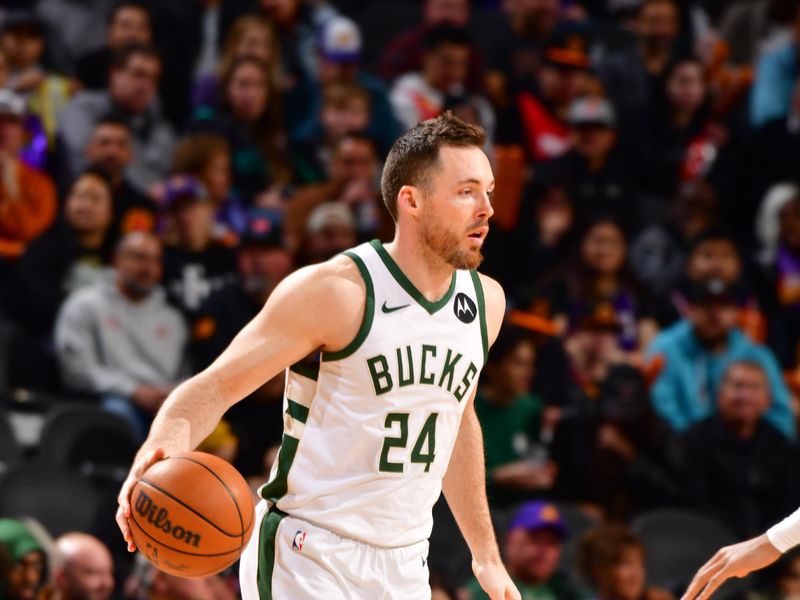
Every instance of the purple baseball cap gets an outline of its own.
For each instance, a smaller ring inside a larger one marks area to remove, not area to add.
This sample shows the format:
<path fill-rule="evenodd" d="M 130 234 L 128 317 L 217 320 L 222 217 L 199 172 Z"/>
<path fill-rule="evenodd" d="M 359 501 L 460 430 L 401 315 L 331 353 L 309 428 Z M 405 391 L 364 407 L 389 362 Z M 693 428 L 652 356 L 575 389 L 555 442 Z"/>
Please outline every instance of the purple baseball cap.
<path fill-rule="evenodd" d="M 563 538 L 567 537 L 567 528 L 561 514 L 556 505 L 548 501 L 537 500 L 527 502 L 520 507 L 512 519 L 508 528 L 509 531 L 520 528 L 530 531 L 552 530 Z"/>

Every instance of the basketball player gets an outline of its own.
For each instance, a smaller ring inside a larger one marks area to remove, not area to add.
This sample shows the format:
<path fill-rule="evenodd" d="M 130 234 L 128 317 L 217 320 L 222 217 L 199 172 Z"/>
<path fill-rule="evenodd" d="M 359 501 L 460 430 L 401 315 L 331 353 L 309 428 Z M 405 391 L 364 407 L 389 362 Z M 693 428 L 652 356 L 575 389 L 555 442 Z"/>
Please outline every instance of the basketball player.
<path fill-rule="evenodd" d="M 770 528 L 766 533 L 746 541 L 720 549 L 708 562 L 699 569 L 681 600 L 706 600 L 728 579 L 734 577 L 741 578 L 774 562 L 785 552 L 800 544 L 800 508 L 784 520 Z"/>
<path fill-rule="evenodd" d="M 521 597 L 502 564 L 487 508 L 482 437 L 473 404 L 478 375 L 501 325 L 506 300 L 498 283 L 476 272 L 488 230 L 494 181 L 481 130 L 447 114 L 419 125 L 397 140 L 387 159 L 381 182 L 383 199 L 396 224 L 395 240 L 385 246 L 377 242 L 365 243 L 325 263 L 298 270 L 280 283 L 259 313 L 210 367 L 179 386 L 165 401 L 119 495 L 118 523 L 131 551 L 135 549 L 127 522 L 131 512 L 129 498 L 134 483 L 152 463 L 173 453 L 194 449 L 211 431 L 229 407 L 286 368 L 284 436 L 269 482 L 262 487 L 254 534 L 241 559 L 240 575 L 243 599 L 429 599 L 427 556 L 433 505 L 442 490 L 472 553 L 474 574 L 492 600 L 517 600 Z M 303 359 L 318 352 L 322 355 L 316 364 Z"/>

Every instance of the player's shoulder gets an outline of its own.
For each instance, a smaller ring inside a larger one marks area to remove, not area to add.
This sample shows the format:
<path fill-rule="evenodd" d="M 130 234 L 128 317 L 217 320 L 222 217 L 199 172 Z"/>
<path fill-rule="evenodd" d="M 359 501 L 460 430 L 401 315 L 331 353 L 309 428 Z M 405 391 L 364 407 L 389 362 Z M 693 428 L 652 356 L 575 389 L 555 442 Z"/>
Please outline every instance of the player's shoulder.
<path fill-rule="evenodd" d="M 483 291 L 485 303 L 486 322 L 488 327 L 489 340 L 492 344 L 499 333 L 505 315 L 506 307 L 506 300 L 505 293 L 501 285 L 494 279 L 481 273 L 478 273 Z"/>
<path fill-rule="evenodd" d="M 364 281 L 355 262 L 345 255 L 338 255 L 324 262 L 300 268 L 289 276 L 286 281 L 286 285 L 295 290 L 300 291 L 307 297 L 315 297 L 324 300 L 327 307 L 332 303 L 342 302 L 346 303 L 355 301 L 365 296 L 366 289 Z"/>

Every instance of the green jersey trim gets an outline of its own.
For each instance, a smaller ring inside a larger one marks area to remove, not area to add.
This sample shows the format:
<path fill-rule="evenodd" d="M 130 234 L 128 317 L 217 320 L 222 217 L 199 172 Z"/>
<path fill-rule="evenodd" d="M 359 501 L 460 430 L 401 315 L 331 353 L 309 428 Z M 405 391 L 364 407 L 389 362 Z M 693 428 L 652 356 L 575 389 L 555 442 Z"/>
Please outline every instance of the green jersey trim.
<path fill-rule="evenodd" d="M 284 434 L 282 440 L 278 458 L 278 465 L 275 477 L 261 488 L 260 493 L 261 497 L 275 503 L 288 492 L 288 475 L 296 454 L 300 439 Z"/>
<path fill-rule="evenodd" d="M 485 302 L 482 284 L 478 272 L 473 270 L 474 271 L 470 271 L 475 289 L 477 299 L 480 322 L 480 327 L 484 358 L 484 365 L 486 364 L 488 357 L 488 347 L 489 349 L 486 317 L 485 310 Z"/>
<path fill-rule="evenodd" d="M 295 419 L 301 423 L 305 424 L 307 420 L 310 409 L 290 399 L 287 399 L 288 403 L 288 407 L 286 411 L 291 417 Z"/>
<path fill-rule="evenodd" d="M 290 371 L 298 375 L 305 377 L 314 381 L 318 381 L 319 369 L 319 365 L 317 364 L 313 365 L 300 363 L 297 363 L 289 367 Z"/>
<path fill-rule="evenodd" d="M 274 507 L 263 516 L 260 528 L 259 548 L 258 555 L 257 584 L 259 600 L 273 600 L 272 583 L 276 554 L 276 540 L 278 527 L 286 514 Z"/>
<path fill-rule="evenodd" d="M 344 348 L 335 352 L 323 353 L 321 360 L 325 362 L 337 361 L 348 357 L 358 350 L 366 338 L 372 326 L 374 315 L 375 304 L 373 283 L 367 267 L 359 256 L 354 253 L 348 251 L 343 253 L 354 261 L 364 281 L 366 289 L 366 298 L 363 317 L 361 325 L 354 339 Z"/>
<path fill-rule="evenodd" d="M 453 273 L 449 289 L 442 298 L 433 302 L 428 300 L 414 285 L 407 277 L 386 250 L 379 240 L 372 240 L 370 243 L 376 251 L 386 267 L 397 282 L 408 294 L 430 314 L 432 315 L 445 306 L 451 298 L 454 292 L 456 284 L 456 272 Z"/>

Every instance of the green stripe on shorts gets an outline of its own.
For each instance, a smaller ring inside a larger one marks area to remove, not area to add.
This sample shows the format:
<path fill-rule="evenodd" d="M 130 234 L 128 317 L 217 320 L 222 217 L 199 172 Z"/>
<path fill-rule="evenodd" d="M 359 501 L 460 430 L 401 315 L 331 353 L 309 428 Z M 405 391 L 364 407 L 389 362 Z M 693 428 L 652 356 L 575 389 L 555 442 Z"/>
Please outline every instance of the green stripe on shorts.
<path fill-rule="evenodd" d="M 260 600 L 272 600 L 272 581 L 274 569 L 276 552 L 276 538 L 278 527 L 286 514 L 273 507 L 263 518 L 260 526 L 259 553 L 257 576 L 257 585 Z"/>

